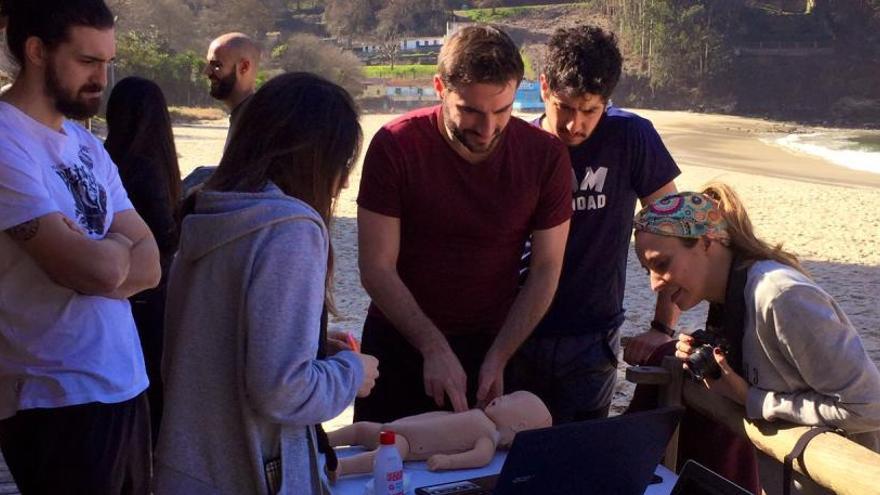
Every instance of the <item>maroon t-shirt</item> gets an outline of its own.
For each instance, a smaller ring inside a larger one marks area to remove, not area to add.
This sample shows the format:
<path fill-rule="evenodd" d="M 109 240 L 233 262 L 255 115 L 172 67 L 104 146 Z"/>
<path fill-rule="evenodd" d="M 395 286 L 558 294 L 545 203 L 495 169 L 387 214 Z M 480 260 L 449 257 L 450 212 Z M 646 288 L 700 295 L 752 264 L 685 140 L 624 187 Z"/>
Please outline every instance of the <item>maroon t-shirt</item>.
<path fill-rule="evenodd" d="M 358 199 L 358 206 L 376 213 L 399 218 L 402 227 L 397 272 L 423 311 L 445 334 L 496 333 L 500 328 L 517 293 L 520 255 L 531 232 L 557 226 L 571 217 L 572 174 L 568 153 L 563 144 L 547 133 L 518 118 L 511 119 L 493 153 L 484 162 L 472 164 L 459 157 L 439 132 L 440 106 L 412 111 L 383 126 L 373 138 L 365 157 Z M 374 304 L 368 313 L 373 317 L 385 318 Z"/>

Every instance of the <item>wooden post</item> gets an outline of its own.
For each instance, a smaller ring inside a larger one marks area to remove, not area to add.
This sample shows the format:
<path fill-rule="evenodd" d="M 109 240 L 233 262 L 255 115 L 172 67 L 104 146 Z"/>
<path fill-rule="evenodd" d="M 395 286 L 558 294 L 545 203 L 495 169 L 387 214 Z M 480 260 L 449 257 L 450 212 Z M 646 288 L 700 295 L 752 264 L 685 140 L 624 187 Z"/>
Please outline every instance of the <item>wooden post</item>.
<path fill-rule="evenodd" d="M 743 407 L 706 389 L 701 383 L 686 380 L 679 361 L 672 357 L 665 357 L 663 367 L 636 366 L 626 369 L 626 377 L 628 381 L 639 384 L 656 385 L 660 387 L 658 401 L 660 406 L 685 404 L 689 408 L 724 425 L 735 433 L 748 439 L 760 451 L 781 463 L 800 437 L 811 428 L 781 421 L 773 422 L 746 419 Z M 833 433 L 823 433 L 816 436 L 807 446 L 802 456 L 793 463 L 794 469 L 812 480 L 817 484 L 839 495 L 862 495 L 870 493 L 880 493 L 880 455 L 840 435 Z M 678 433 L 677 429 L 666 455 L 665 465 L 675 471 Z"/>
<path fill-rule="evenodd" d="M 878 492 L 880 488 L 880 455 L 835 433 L 822 433 L 814 438 L 807 446 L 801 459 L 794 461 L 793 466 L 795 470 L 810 478 L 819 485 L 828 489 L 839 495 L 861 495 Z M 811 428 L 780 421 L 774 422 L 746 420 L 742 406 L 709 391 L 702 384 L 686 381 L 683 388 L 684 402 L 691 408 L 723 424 L 736 433 L 747 438 L 760 450 L 781 463 L 800 437 Z"/>
<path fill-rule="evenodd" d="M 683 374 L 680 361 L 670 355 L 663 359 L 662 367 L 646 366 L 629 367 L 626 371 L 626 379 L 632 383 L 659 386 L 658 397 L 658 407 L 675 406 L 682 406 L 682 394 Z M 679 427 L 676 428 L 667 446 L 663 464 L 674 473 L 677 469 Z"/>
<path fill-rule="evenodd" d="M 665 386 L 661 388 L 661 394 L 660 401 L 663 406 L 682 406 L 682 391 L 684 374 L 682 371 L 682 366 L 681 361 L 671 356 L 665 356 L 662 364 L 664 369 L 668 372 L 670 379 L 669 383 Z M 678 449 L 680 425 L 675 429 L 671 438 L 667 446 L 666 453 L 664 457 L 664 465 L 673 472 L 677 472 L 678 458 Z"/>

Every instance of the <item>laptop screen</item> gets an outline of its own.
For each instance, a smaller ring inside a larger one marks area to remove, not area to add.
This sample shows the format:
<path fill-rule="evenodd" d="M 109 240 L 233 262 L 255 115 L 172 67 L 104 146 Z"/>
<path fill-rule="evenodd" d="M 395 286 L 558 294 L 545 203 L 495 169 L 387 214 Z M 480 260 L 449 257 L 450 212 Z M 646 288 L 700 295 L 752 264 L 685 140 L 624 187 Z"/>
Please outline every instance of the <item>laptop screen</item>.
<path fill-rule="evenodd" d="M 682 414 L 683 408 L 663 408 L 602 419 L 578 422 L 547 428 L 520 432 L 516 436 L 499 475 L 493 480 L 482 478 L 422 487 L 416 490 L 417 494 L 440 495 L 486 493 L 494 495 L 568 495 L 580 493 L 627 495 L 642 495 L 650 481 Z"/>
<path fill-rule="evenodd" d="M 670 495 L 753 495 L 752 493 L 729 480 L 712 471 L 700 464 L 692 460 L 688 460 L 683 467 Z"/>
<path fill-rule="evenodd" d="M 494 495 L 598 493 L 611 493 L 619 495 L 642 495 L 682 415 L 683 408 L 661 408 L 653 410 L 607 418 L 573 423 L 543 429 L 520 432 L 516 436 L 495 488 Z"/>

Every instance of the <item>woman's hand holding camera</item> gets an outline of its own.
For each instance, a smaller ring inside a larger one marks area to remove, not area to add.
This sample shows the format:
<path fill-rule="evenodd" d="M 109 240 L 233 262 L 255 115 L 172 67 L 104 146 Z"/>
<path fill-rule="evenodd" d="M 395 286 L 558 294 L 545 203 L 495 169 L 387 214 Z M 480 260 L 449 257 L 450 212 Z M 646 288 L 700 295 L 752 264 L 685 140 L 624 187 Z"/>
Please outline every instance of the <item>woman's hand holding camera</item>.
<path fill-rule="evenodd" d="M 727 361 L 726 354 L 718 347 L 714 347 L 712 355 L 720 370 L 720 378 L 706 378 L 702 380 L 707 388 L 741 405 L 745 405 L 749 386 L 745 380 L 731 368 Z M 688 367 L 689 358 L 700 347 L 692 336 L 682 333 L 676 345 L 675 357 L 683 361 L 683 366 Z"/>
<path fill-rule="evenodd" d="M 676 350 L 675 357 L 685 362 L 693 352 L 694 341 L 693 337 L 689 335 L 684 333 L 680 333 L 678 337 L 678 341 L 675 346 Z"/>

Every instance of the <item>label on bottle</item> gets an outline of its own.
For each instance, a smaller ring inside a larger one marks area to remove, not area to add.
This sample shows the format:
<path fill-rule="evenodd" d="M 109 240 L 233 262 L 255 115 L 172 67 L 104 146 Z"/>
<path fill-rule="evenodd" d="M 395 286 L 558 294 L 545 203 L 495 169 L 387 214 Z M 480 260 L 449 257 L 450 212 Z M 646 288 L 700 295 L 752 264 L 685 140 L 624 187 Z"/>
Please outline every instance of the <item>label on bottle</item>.
<path fill-rule="evenodd" d="M 403 469 L 396 471 L 391 471 L 386 473 L 386 481 L 388 493 L 391 495 L 404 495 L 403 486 Z"/>
<path fill-rule="evenodd" d="M 375 495 L 404 495 L 403 464 L 398 452 L 393 446 L 381 446 L 374 459 L 374 491 Z"/>

